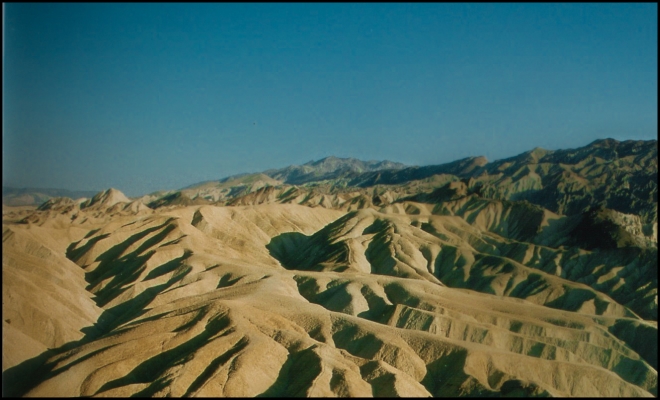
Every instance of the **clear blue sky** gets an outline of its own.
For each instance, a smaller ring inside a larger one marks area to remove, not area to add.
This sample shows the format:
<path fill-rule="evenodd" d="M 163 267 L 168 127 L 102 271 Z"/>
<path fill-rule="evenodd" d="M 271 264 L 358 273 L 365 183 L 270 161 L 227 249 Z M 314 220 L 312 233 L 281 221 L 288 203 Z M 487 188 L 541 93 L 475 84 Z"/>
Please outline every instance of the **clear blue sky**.
<path fill-rule="evenodd" d="M 134 196 L 162 189 L 174 189 L 205 180 L 297 164 L 330 156 L 397 161 L 415 165 L 439 164 L 474 155 L 484 155 L 490 160 L 508 157 L 538 146 L 549 149 L 580 147 L 598 138 L 649 139 L 657 138 L 658 15 L 657 4 L 67 4 L 5 4 L 3 62 L 3 185 L 91 190 L 114 187 Z"/>

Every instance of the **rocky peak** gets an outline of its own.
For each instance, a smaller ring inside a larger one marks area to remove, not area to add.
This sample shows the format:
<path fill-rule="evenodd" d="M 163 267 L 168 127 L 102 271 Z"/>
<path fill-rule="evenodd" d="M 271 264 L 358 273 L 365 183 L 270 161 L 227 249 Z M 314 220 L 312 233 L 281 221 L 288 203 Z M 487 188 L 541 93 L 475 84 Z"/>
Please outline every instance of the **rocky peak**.
<path fill-rule="evenodd" d="M 91 199 L 81 204 L 81 208 L 87 208 L 93 206 L 109 207 L 114 205 L 118 203 L 128 203 L 132 201 L 120 191 L 113 188 L 111 188 L 104 191 L 99 192 Z"/>

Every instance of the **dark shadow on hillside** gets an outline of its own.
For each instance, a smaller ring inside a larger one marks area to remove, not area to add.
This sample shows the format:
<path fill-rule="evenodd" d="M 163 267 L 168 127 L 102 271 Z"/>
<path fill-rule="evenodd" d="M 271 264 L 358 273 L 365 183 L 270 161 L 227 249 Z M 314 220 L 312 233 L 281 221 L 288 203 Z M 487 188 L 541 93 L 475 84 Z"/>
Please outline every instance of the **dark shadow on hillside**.
<path fill-rule="evenodd" d="M 305 397 L 305 391 L 318 375 L 323 371 L 318 356 L 313 352 L 313 348 L 317 345 L 313 346 L 301 351 L 290 353 L 282 366 L 275 382 L 265 391 L 255 397 Z"/>
<path fill-rule="evenodd" d="M 58 360 L 48 362 L 48 360 L 71 350 L 82 346 L 106 335 L 115 333 L 114 329 L 146 313 L 148 306 L 159 294 L 168 289 L 185 277 L 192 269 L 182 263 L 193 254 L 189 250 L 180 257 L 169 261 L 153 269 L 145 280 L 153 279 L 174 271 L 173 275 L 167 282 L 147 289 L 134 298 L 103 311 L 94 325 L 82 328 L 81 331 L 85 336 L 79 340 L 67 343 L 56 349 L 51 349 L 34 358 L 25 361 L 3 372 L 3 396 L 12 397 L 21 397 L 39 383 L 55 376 L 88 359 L 104 349 L 100 349 L 59 368 L 53 369 Z M 97 258 L 101 262 L 96 270 L 86 274 L 85 278 L 90 285 L 88 289 L 103 279 L 113 276 L 112 281 L 102 290 L 98 292 L 95 300 L 100 308 L 126 290 L 123 286 L 129 284 L 137 279 L 144 268 L 144 263 L 152 256 L 153 250 L 144 255 L 140 254 L 161 242 L 173 228 L 167 227 L 144 243 L 137 249 L 119 259 L 115 259 L 133 244 L 148 234 L 166 226 L 169 221 L 164 224 L 146 230 L 132 236 L 123 242 L 113 247 Z M 67 257 L 74 260 L 90 250 L 94 244 L 108 236 L 102 235 L 93 238 L 80 249 L 74 249 L 77 243 L 70 245 L 67 251 Z"/>
<path fill-rule="evenodd" d="M 658 353 L 657 349 L 658 339 L 658 330 L 654 327 L 649 326 L 635 321 L 627 320 L 620 320 L 608 328 L 608 331 L 618 338 L 623 341 L 636 352 L 650 365 L 657 370 L 658 364 Z"/>
<path fill-rule="evenodd" d="M 165 386 L 166 382 L 162 379 L 157 379 L 165 370 L 169 368 L 178 361 L 186 358 L 203 346 L 210 338 L 226 328 L 230 325 L 230 320 L 226 315 L 222 315 L 209 321 L 202 332 L 196 336 L 174 348 L 158 354 L 141 363 L 125 376 L 105 383 L 96 393 L 97 394 L 116 388 L 137 383 L 152 383 L 148 387 L 134 396 L 142 396 L 152 396 Z M 235 350 L 234 354 L 241 350 L 247 345 L 247 340 L 242 339 L 230 351 Z M 219 367 L 214 363 L 217 359 L 210 366 Z"/>
<path fill-rule="evenodd" d="M 79 241 L 71 243 L 68 247 L 66 251 L 66 257 L 72 261 L 75 262 L 84 254 L 88 251 L 98 242 L 110 236 L 110 234 L 103 234 L 105 235 L 100 235 L 89 240 L 86 244 L 79 248 L 75 248 L 83 239 Z M 89 234 L 84 238 L 88 238 L 90 236 Z"/>
<path fill-rule="evenodd" d="M 95 324 L 81 329 L 85 336 L 80 340 L 68 343 L 56 349 L 49 350 L 36 357 L 28 360 L 3 372 L 3 397 L 21 397 L 38 384 L 59 374 L 105 350 L 106 348 L 99 349 L 57 369 L 53 369 L 58 360 L 47 362 L 56 356 L 89 343 L 106 335 L 118 333 L 115 329 L 121 325 L 146 313 L 148 305 L 161 293 L 169 288 L 182 279 L 190 272 L 191 268 L 187 267 L 176 274 L 165 283 L 149 288 L 134 298 L 109 309 L 103 312 Z"/>
<path fill-rule="evenodd" d="M 57 354 L 57 351 L 48 350 L 40 355 L 25 361 L 13 367 L 9 368 L 2 373 L 2 397 L 21 397 L 43 379 L 39 378 L 50 369 L 46 362 L 50 357 Z"/>
<path fill-rule="evenodd" d="M 473 263 L 469 268 L 469 275 L 465 277 L 464 267 L 468 261 L 459 253 L 459 248 L 452 246 L 444 246 L 442 252 L 436 257 L 434 267 L 434 276 L 441 282 L 449 287 L 468 289 L 490 294 L 496 294 L 491 285 L 497 275 L 492 274 L 492 270 L 496 270 L 500 273 L 509 273 L 513 270 L 511 266 L 508 262 L 503 263 L 500 257 L 486 255 L 480 256 L 477 254 Z"/>
<path fill-rule="evenodd" d="M 157 278 L 173 271 L 177 268 L 188 258 L 192 255 L 192 252 L 186 250 L 182 256 L 171 260 L 155 268 L 149 272 L 143 280 L 146 281 Z"/>
<path fill-rule="evenodd" d="M 365 250 L 365 256 L 371 267 L 371 273 L 374 274 L 394 276 L 399 276 L 395 270 L 397 263 L 390 253 L 391 238 L 388 230 L 390 226 L 387 221 L 377 219 L 370 226 L 363 230 L 363 234 L 375 234 Z"/>
<path fill-rule="evenodd" d="M 290 270 L 300 269 L 301 256 L 311 241 L 311 237 L 298 232 L 287 232 L 272 238 L 270 242 L 266 246 L 270 253 L 270 255 L 280 262 L 283 267 Z"/>
<path fill-rule="evenodd" d="M 566 292 L 559 297 L 545 304 L 545 306 L 552 308 L 575 312 L 579 310 L 585 302 L 594 299 L 597 306 L 601 304 L 595 300 L 597 300 L 595 291 L 578 288 L 567 288 Z M 597 307 L 596 314 L 600 314 L 604 310 L 598 310 L 598 308 L 606 308 L 608 304 L 604 303 L 601 307 Z"/>
<path fill-rule="evenodd" d="M 183 397 L 189 397 L 203 386 L 203 384 L 213 377 L 220 367 L 224 365 L 232 359 L 236 355 L 242 351 L 247 345 L 249 341 L 248 341 L 247 337 L 243 337 L 227 351 L 213 360 L 189 387 Z"/>
<path fill-rule="evenodd" d="M 547 290 L 550 286 L 541 274 L 530 273 L 525 280 L 522 281 L 512 288 L 508 295 L 510 297 L 525 299 Z M 504 292 L 506 294 L 514 280 L 512 278 L 507 284 L 507 286 Z"/>
<path fill-rule="evenodd" d="M 100 263 L 94 271 L 91 271 L 86 274 L 86 280 L 90 283 L 107 278 L 113 271 L 108 266 L 114 261 L 131 246 L 149 234 L 165 227 L 171 221 L 169 220 L 160 225 L 143 230 L 131 236 L 122 242 L 114 246 L 96 258 L 96 261 L 100 261 Z M 71 258 L 68 253 L 66 257 Z"/>
<path fill-rule="evenodd" d="M 156 227 L 151 228 L 132 236 L 123 242 L 113 247 L 96 258 L 100 263 L 95 270 L 86 273 L 85 278 L 89 285 L 86 290 L 90 290 L 100 282 L 112 277 L 112 280 L 101 289 L 95 292 L 97 304 L 102 307 L 125 291 L 126 286 L 136 281 L 145 269 L 145 264 L 156 250 L 150 250 L 144 254 L 144 252 L 162 242 L 165 238 L 175 227 L 171 225 L 162 224 Z M 159 274 L 165 274 L 164 270 L 173 270 L 175 261 L 181 262 L 192 254 L 187 252 L 181 257 L 169 262 L 157 271 L 151 271 L 149 279 L 155 278 Z M 118 257 L 133 244 L 143 238 L 149 233 L 153 232 L 164 227 L 163 229 L 132 252 L 123 256 Z"/>

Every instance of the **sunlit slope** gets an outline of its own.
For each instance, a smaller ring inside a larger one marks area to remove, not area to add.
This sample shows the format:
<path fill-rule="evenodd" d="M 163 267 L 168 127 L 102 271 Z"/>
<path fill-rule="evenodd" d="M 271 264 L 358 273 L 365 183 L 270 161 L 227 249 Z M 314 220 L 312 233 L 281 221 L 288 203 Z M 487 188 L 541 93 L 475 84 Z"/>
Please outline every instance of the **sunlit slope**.
<path fill-rule="evenodd" d="M 481 233 L 475 235 L 468 229 L 444 227 L 459 236 L 452 244 L 458 249 L 457 243 L 467 244 L 479 253 L 477 266 L 487 261 L 490 265 L 507 263 L 492 257 L 485 259 L 484 255 L 501 257 L 574 282 L 585 284 L 612 297 L 645 318 L 657 320 L 657 271 L 655 267 L 657 256 L 657 243 L 644 234 L 639 217 L 605 209 L 572 216 L 564 216 L 525 201 L 512 201 L 489 199 L 470 194 L 466 184 L 459 181 L 451 181 L 430 192 L 402 198 L 385 205 L 374 204 L 373 197 L 357 192 L 352 198 L 341 194 L 301 193 L 300 189 L 292 188 L 285 191 L 272 187 L 266 188 L 235 200 L 232 204 L 297 203 L 351 211 L 365 209 L 377 210 L 386 214 L 410 215 L 410 219 L 401 223 L 403 227 L 415 222 L 416 227 L 432 235 L 436 232 L 435 226 L 441 220 L 445 224 L 451 220 L 439 216 L 455 216 L 465 225 L 469 225 Z M 339 248 L 334 244 L 323 250 L 330 258 L 338 256 L 329 254 Z M 291 235 L 276 239 L 287 243 L 297 239 Z M 416 250 L 418 261 L 412 264 L 424 266 L 429 262 L 422 260 Z M 504 280 L 508 273 L 499 273 L 497 280 Z M 323 238 L 315 247 L 320 248 L 327 242 Z M 462 263 L 456 255 L 449 263 Z M 354 258 L 367 248 L 349 254 Z M 451 247 L 446 247 L 443 252 L 445 258 Z M 537 283 L 545 287 L 545 277 Z M 463 285 L 471 286 L 474 282 L 463 281 Z M 347 245 L 356 245 L 356 241 L 346 241 Z M 447 235 L 432 239 L 436 242 Z M 534 272 L 532 280 L 540 276 Z M 364 243 L 370 238 L 363 238 L 360 243 Z M 336 243 L 331 237 L 328 243 Z M 313 262 L 307 257 L 306 263 Z M 295 248 L 297 254 L 301 249 Z"/>
<path fill-rule="evenodd" d="M 586 284 L 597 290 L 607 294 L 645 318 L 657 321 L 657 246 L 642 235 L 628 233 L 629 225 L 612 225 L 614 233 L 626 232 L 631 243 L 624 243 L 622 247 L 616 247 L 615 236 L 598 225 L 584 229 L 585 216 L 565 217 L 524 202 L 505 202 L 469 196 L 458 200 L 435 205 L 407 202 L 385 207 L 380 211 L 405 214 L 423 221 L 430 216 L 429 224 L 420 225 L 425 231 L 435 232 L 438 219 L 433 216 L 455 216 L 481 231 L 495 234 L 500 240 L 494 241 L 487 235 L 477 242 L 472 236 L 459 233 L 475 250 L 496 256 L 502 256 L 525 265 L 572 281 Z M 644 242 L 644 247 L 636 246 L 637 242 Z M 588 250 L 594 242 L 597 248 Z M 625 218 L 630 217 L 614 212 Z"/>
<path fill-rule="evenodd" d="M 558 249 L 507 239 L 469 224 L 463 219 L 455 216 L 382 214 L 371 209 L 349 213 L 308 238 L 294 232 L 275 237 L 269 245 L 272 253 L 286 268 L 319 271 L 348 271 L 389 275 L 418 279 L 500 295 L 522 298 L 550 307 L 606 315 L 632 317 L 637 312 L 657 320 L 657 280 L 649 279 L 654 272 L 652 260 L 657 256 L 657 250 L 621 249 L 604 252 Z M 627 300 L 632 310 L 613 300 L 610 295 Z"/>
<path fill-rule="evenodd" d="M 430 396 L 485 395 L 618 396 L 651 396 L 657 394 L 657 323 L 643 320 L 633 305 L 622 305 L 609 294 L 573 277 L 581 274 L 568 267 L 553 271 L 548 260 L 564 256 L 559 250 L 501 236 L 490 224 L 469 223 L 458 215 L 436 215 L 431 211 L 414 215 L 363 210 L 351 212 L 286 204 L 235 207 L 191 206 L 134 215 L 111 213 L 103 224 L 79 223 L 76 231 L 53 245 L 58 255 L 85 276 L 77 290 L 87 289 L 102 312 L 91 332 L 77 345 L 55 351 L 26 388 L 28 396 L 259 396 Z M 38 229 L 62 229 L 43 224 Z M 581 258 L 592 252 L 578 251 Z M 552 257 L 544 252 L 559 252 Z"/>
<path fill-rule="evenodd" d="M 67 343 L 81 339 L 85 335 L 80 331 L 87 327 L 87 332 L 93 332 L 93 326 L 103 311 L 94 302 L 90 293 L 85 290 L 86 285 L 84 272 L 75 264 L 64 256 L 67 242 L 81 238 L 85 235 L 86 230 L 78 228 L 49 229 L 36 226 L 3 226 L 2 272 L 3 290 L 3 356 L 2 367 L 3 371 L 50 349 L 57 348 Z"/>

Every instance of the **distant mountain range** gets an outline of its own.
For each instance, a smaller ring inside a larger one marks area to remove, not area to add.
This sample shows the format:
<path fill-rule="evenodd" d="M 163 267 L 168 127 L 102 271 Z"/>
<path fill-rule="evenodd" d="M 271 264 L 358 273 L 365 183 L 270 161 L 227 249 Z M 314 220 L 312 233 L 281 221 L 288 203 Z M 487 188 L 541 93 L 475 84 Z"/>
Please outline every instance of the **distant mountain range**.
<path fill-rule="evenodd" d="M 405 167 L 404 164 L 388 161 L 363 161 L 353 158 L 339 158 L 331 156 L 317 161 L 311 161 L 303 165 L 294 165 L 279 169 L 271 169 L 262 173 L 252 174 L 245 173 L 231 176 L 215 181 L 207 181 L 191 185 L 180 190 L 193 189 L 213 185 L 220 187 L 230 187 L 250 183 L 261 178 L 268 183 L 275 184 L 279 183 L 298 184 L 318 181 L 326 179 L 336 179 L 356 176 L 361 173 L 386 169 L 395 170 Z M 25 188 L 2 187 L 3 204 L 10 206 L 26 206 L 33 205 L 38 206 L 52 198 L 67 197 L 72 199 L 85 198 L 90 198 L 96 195 L 96 191 L 75 191 L 63 189 Z M 180 196 L 171 196 L 176 191 L 165 191 L 146 196 L 160 198 L 159 193 L 171 200 L 180 199 Z"/>
<path fill-rule="evenodd" d="M 644 231 L 651 236 L 657 218 L 657 141 L 617 141 L 611 138 L 595 141 L 581 148 L 554 151 L 537 148 L 510 158 L 489 162 L 483 157 L 471 157 L 444 164 L 428 166 L 408 166 L 388 161 L 370 162 L 332 157 L 298 166 L 294 166 L 192 185 L 179 192 L 190 199 L 203 198 L 211 203 L 232 204 L 253 204 L 257 202 L 296 202 L 309 205 L 321 204 L 337 206 L 349 199 L 371 202 L 375 201 L 380 205 L 416 196 L 430 196 L 432 191 L 452 181 L 462 181 L 466 187 L 464 195 L 475 194 L 482 198 L 513 201 L 525 200 L 557 213 L 567 215 L 579 214 L 593 207 L 602 207 L 640 216 Z M 161 201 L 158 206 L 168 205 Z"/>
<path fill-rule="evenodd" d="M 241 183 L 251 183 L 257 178 L 262 178 L 266 177 L 271 178 L 279 183 L 296 185 L 327 180 L 333 180 L 354 178 L 363 173 L 384 170 L 398 170 L 406 167 L 406 165 L 401 163 L 389 161 L 363 161 L 353 158 L 341 158 L 330 156 L 317 161 L 310 161 L 302 165 L 293 165 L 278 169 L 271 169 L 258 173 L 252 174 L 246 173 L 230 176 L 216 181 L 214 180 L 197 183 L 184 188 L 181 190 L 192 189 L 210 184 Z"/>
<path fill-rule="evenodd" d="M 639 216 L 644 234 L 652 236 L 657 228 L 657 141 L 619 141 L 612 139 L 595 140 L 582 148 L 553 151 L 537 148 L 510 158 L 489 162 L 483 157 L 470 157 L 444 164 L 427 166 L 410 166 L 390 161 L 363 161 L 353 158 L 328 157 L 320 160 L 252 174 L 239 174 L 215 181 L 200 182 L 177 191 L 157 192 L 138 198 L 152 208 L 201 204 L 233 205 L 288 202 L 313 206 L 318 205 L 334 208 L 376 204 L 382 206 L 407 199 L 445 199 L 447 190 L 445 186 L 452 182 L 463 182 L 462 196 L 474 194 L 485 199 L 514 201 L 525 200 L 562 215 L 578 215 L 596 206 Z M 3 187 L 3 205 L 38 205 L 54 197 L 94 197 L 94 192 L 47 189 L 16 189 Z"/>

